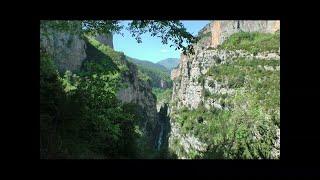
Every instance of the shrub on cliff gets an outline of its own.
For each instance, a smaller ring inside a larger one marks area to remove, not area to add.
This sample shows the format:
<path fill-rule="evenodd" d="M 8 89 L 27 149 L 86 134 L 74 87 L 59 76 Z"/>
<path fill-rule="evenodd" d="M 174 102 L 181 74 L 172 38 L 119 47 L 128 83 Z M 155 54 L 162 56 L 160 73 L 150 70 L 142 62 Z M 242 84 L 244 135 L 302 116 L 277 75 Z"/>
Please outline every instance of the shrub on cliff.
<path fill-rule="evenodd" d="M 167 89 L 153 88 L 152 91 L 154 95 L 155 93 L 157 100 L 157 102 L 169 103 L 171 102 L 172 90 L 173 89 Z"/>
<path fill-rule="evenodd" d="M 240 59 L 233 59 L 228 65 L 222 64 L 212 66 L 208 72 L 219 83 L 223 83 L 227 82 L 228 87 L 234 90 L 232 94 L 206 93 L 204 95 L 219 102 L 227 106 L 230 110 L 224 110 L 213 108 L 209 111 L 204 111 L 202 106 L 193 110 L 183 111 L 180 109 L 176 114 L 173 119 L 177 119 L 182 129 L 182 133 L 191 133 L 202 141 L 208 144 L 207 152 L 203 153 L 203 158 L 224 159 L 276 159 L 280 157 L 274 151 L 280 149 L 275 144 L 278 137 L 277 133 L 280 127 L 280 75 L 279 71 L 272 71 L 262 70 L 257 67 L 262 66 L 279 66 L 279 60 L 272 60 L 250 59 L 238 58 Z M 192 123 L 199 116 L 203 117 L 204 124 Z M 191 126 L 193 130 L 187 131 Z"/>
<path fill-rule="evenodd" d="M 113 71 L 108 66 L 108 61 L 118 61 L 117 64 L 124 66 L 126 65 L 121 63 L 121 54 L 113 53 L 112 50 L 99 46 L 107 58 L 96 61 L 89 61 L 84 64 L 83 71 L 76 75 L 67 71 L 64 76 L 60 76 L 49 56 L 41 53 L 40 67 L 40 140 L 41 158 L 133 158 L 138 154 L 135 142 L 137 135 L 134 128 L 136 121 L 134 118 L 135 112 L 124 110 L 125 107 L 117 100 L 116 95 L 117 89 L 122 86 L 119 72 Z"/>
<path fill-rule="evenodd" d="M 248 51 L 255 54 L 259 52 L 268 51 L 277 52 L 280 46 L 280 34 L 281 33 L 277 32 L 273 34 L 269 33 L 249 32 L 240 32 L 238 33 L 232 34 L 228 39 L 223 42 L 219 48 L 223 49 L 234 50 L 240 50 L 240 49 Z"/>

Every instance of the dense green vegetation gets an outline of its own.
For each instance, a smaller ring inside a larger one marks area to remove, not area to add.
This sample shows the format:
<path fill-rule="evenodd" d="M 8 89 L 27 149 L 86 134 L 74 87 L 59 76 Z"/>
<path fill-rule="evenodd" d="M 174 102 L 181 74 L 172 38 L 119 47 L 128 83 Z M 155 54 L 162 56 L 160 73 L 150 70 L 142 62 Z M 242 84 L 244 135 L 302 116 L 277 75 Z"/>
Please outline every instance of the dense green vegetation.
<path fill-rule="evenodd" d="M 219 48 L 223 49 L 234 50 L 240 50 L 240 49 L 248 51 L 255 54 L 259 52 L 268 51 L 272 52 L 276 52 L 279 50 L 280 44 L 280 33 L 279 31 L 275 33 L 274 34 L 270 33 L 248 32 L 241 32 L 233 34 L 225 41 L 223 42 Z"/>
<path fill-rule="evenodd" d="M 216 80 L 220 83 L 226 83 L 228 87 L 235 88 L 242 87 L 245 81 L 245 76 L 249 73 L 255 73 L 256 76 L 260 78 L 264 76 L 267 76 L 272 75 L 272 72 L 262 70 L 263 66 L 267 66 L 272 67 L 275 69 L 277 68 L 275 67 L 280 65 L 278 60 L 270 60 L 266 61 L 258 59 L 246 60 L 248 59 L 240 58 L 242 59 L 237 59 L 233 61 L 230 61 L 224 64 L 221 64 L 217 66 L 214 66 L 210 67 L 206 74 L 208 76 L 214 76 L 215 80 Z M 261 68 L 257 67 L 261 65 Z"/>
<path fill-rule="evenodd" d="M 113 72 L 122 70 L 123 71 L 128 70 L 126 65 L 125 63 L 124 56 L 122 53 L 118 53 L 114 51 L 108 46 L 103 45 L 93 38 L 89 36 L 86 36 L 85 40 L 88 47 L 87 47 L 86 51 L 87 57 L 82 68 L 85 72 L 106 71 L 111 71 Z"/>
<path fill-rule="evenodd" d="M 146 111 L 136 104 L 123 104 L 115 97 L 119 88 L 126 87 L 123 78 L 129 76 L 130 80 L 134 78 L 135 66 L 127 60 L 124 54 L 116 52 L 109 47 L 102 44 L 93 38 L 96 34 L 109 33 L 121 33 L 122 26 L 119 21 L 99 20 L 67 21 L 45 21 L 40 21 L 40 38 L 50 38 L 56 32 L 72 33 L 86 40 L 86 53 L 87 57 L 82 65 L 81 70 L 76 72 L 58 72 L 55 63 L 65 63 L 60 61 L 53 63 L 53 53 L 49 55 L 41 40 L 40 62 L 40 158 L 153 158 L 161 156 L 165 157 L 165 151 L 161 151 L 162 155 L 154 149 L 153 139 L 149 139 L 152 132 L 151 124 L 146 119 Z M 143 39 L 139 36 L 148 31 L 151 35 L 160 37 L 163 43 L 173 42 L 177 49 L 182 49 L 184 53 L 192 51 L 192 47 L 181 43 L 185 41 L 189 44 L 195 40 L 191 34 L 187 32 L 182 23 L 178 21 L 146 21 L 132 20 L 127 28 L 139 43 Z M 141 80 L 150 83 L 159 83 L 162 79 L 168 88 L 172 86 L 169 71 L 146 66 L 139 66 L 137 77 Z M 146 121 L 145 127 L 151 131 L 144 132 L 139 128 Z M 72 43 L 70 39 L 66 44 L 66 48 L 70 48 Z"/>
<path fill-rule="evenodd" d="M 196 157 L 201 158 L 243 158 L 248 159 L 255 158 L 271 158 L 271 153 L 273 145 L 276 139 L 276 129 L 280 128 L 280 75 L 279 71 L 268 71 L 257 67 L 266 65 L 275 67 L 280 65 L 279 60 L 236 59 L 226 64 L 221 64 L 211 67 L 207 75 L 213 75 L 214 79 L 221 83 L 227 82 L 226 87 L 232 87 L 235 91 L 234 95 L 212 94 L 205 92 L 205 98 L 211 98 L 221 103 L 227 104 L 232 109 L 228 110 L 220 110 L 213 107 L 209 111 L 201 106 L 195 110 L 188 110 L 185 108 L 175 112 L 175 120 L 181 127 L 183 133 L 190 132 L 203 141 L 209 144 L 209 148 L 207 152 Z M 205 123 L 198 123 L 197 119 L 201 117 Z"/>
<path fill-rule="evenodd" d="M 159 102 L 170 103 L 172 95 L 172 89 L 165 89 L 157 88 L 153 88 L 152 91 L 156 96 L 157 98 L 157 102 Z"/>
<path fill-rule="evenodd" d="M 166 84 L 166 88 L 171 88 L 172 86 L 172 80 L 170 78 L 170 74 L 165 71 L 160 70 L 158 69 L 146 67 L 140 66 L 138 66 L 138 68 L 141 72 L 147 76 L 148 76 L 151 81 L 151 86 L 157 88 L 161 87 L 161 81 Z"/>
<path fill-rule="evenodd" d="M 142 60 L 134 58 L 127 56 L 126 56 L 128 61 L 129 61 L 137 65 L 138 66 L 140 66 L 153 69 L 158 69 L 165 72 L 169 73 L 169 70 L 164 66 L 160 64 L 151 62 L 146 60 Z"/>
<path fill-rule="evenodd" d="M 170 71 L 161 65 L 136 59 L 128 57 L 128 61 L 133 63 L 137 65 L 139 72 L 140 77 L 145 81 L 150 83 L 153 88 L 160 88 L 161 86 L 161 81 L 166 84 L 166 88 L 168 88 L 172 87 L 172 81 L 170 78 Z"/>
<path fill-rule="evenodd" d="M 119 82 L 119 78 L 118 74 L 110 73 L 106 71 L 102 72 L 98 72 L 77 76 L 77 75 L 61 77 L 56 71 L 51 60 L 42 54 L 40 66 L 40 140 L 40 148 L 43 151 L 42 158 L 124 158 L 130 155 L 134 148 L 133 140 L 136 136 L 134 132 L 134 122 L 131 114 L 123 110 L 124 106 L 119 103 L 115 96 L 116 88 Z"/>
<path fill-rule="evenodd" d="M 114 51 L 110 48 L 99 43 L 90 37 L 86 37 L 89 46 L 87 55 L 88 57 L 82 68 L 82 71 L 75 74 L 67 71 L 63 74 L 59 74 L 49 55 L 41 52 L 40 67 L 40 140 L 41 158 L 148 158 L 152 158 L 156 152 L 151 148 L 148 140 L 144 139 L 144 135 L 139 128 L 139 123 L 144 117 L 138 105 L 123 104 L 118 101 L 116 97 L 116 93 L 118 89 L 125 85 L 121 81 L 122 74 L 128 71 L 128 63 L 125 59 L 123 53 L 119 53 Z"/>
<path fill-rule="evenodd" d="M 69 83 L 67 79 L 62 79 L 63 83 L 61 81 L 61 77 L 55 71 L 50 59 L 42 57 L 40 71 L 40 102 L 41 106 L 40 111 L 40 145 L 41 149 L 48 152 L 43 154 L 43 158 L 87 158 L 111 157 L 116 155 L 110 146 L 115 145 L 121 134 L 120 123 L 113 121 L 117 119 L 124 122 L 127 120 L 126 114 L 122 114 L 122 110 L 116 101 L 114 93 L 115 92 L 114 85 L 115 81 L 111 81 L 112 76 L 104 75 L 103 78 L 108 79 L 110 83 L 107 88 L 103 83 L 102 76 L 98 75 L 86 76 L 86 78 L 79 80 L 76 88 Z M 95 103 L 99 100 L 99 104 Z M 51 136 L 50 140 L 46 141 Z M 117 112 L 120 114 L 113 114 Z"/>

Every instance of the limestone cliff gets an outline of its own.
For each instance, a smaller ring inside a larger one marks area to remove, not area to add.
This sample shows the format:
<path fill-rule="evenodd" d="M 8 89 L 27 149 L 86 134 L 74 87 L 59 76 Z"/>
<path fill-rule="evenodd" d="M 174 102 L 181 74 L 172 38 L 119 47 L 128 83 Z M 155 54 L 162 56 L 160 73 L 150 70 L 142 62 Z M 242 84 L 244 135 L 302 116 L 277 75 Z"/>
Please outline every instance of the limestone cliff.
<path fill-rule="evenodd" d="M 77 21 L 68 21 L 65 29 L 58 29 L 53 27 L 48 23 L 41 23 L 42 27 L 40 29 L 40 46 L 41 50 L 45 51 L 52 56 L 53 60 L 57 67 L 60 72 L 63 72 L 67 70 L 76 71 L 80 69 L 82 63 L 86 57 L 85 51 L 86 47 L 85 41 L 81 37 L 80 33 L 81 29 L 81 22 Z"/>
<path fill-rule="evenodd" d="M 270 20 L 261 21 L 255 20 L 235 20 L 233 21 L 213 21 L 210 25 L 210 29 L 212 34 L 211 41 L 211 47 L 216 47 L 221 44 L 231 35 L 237 32 L 243 31 L 244 32 L 258 32 L 271 33 L 275 32 L 280 29 L 280 21 Z"/>
<path fill-rule="evenodd" d="M 203 82 L 199 82 L 202 80 L 200 78 L 208 71 L 209 67 L 214 65 L 227 63 L 227 62 L 237 58 L 245 57 L 249 59 L 255 59 L 253 58 L 269 60 L 270 59 L 280 59 L 279 53 L 273 53 L 265 52 L 259 53 L 255 55 L 245 51 L 239 50 L 233 51 L 213 49 L 215 50 L 201 50 L 197 49 L 195 55 L 188 57 L 184 55 L 181 55 L 181 59 L 180 66 L 172 72 L 171 76 L 173 81 L 173 92 L 172 101 L 176 103 L 176 107 L 179 108 L 185 106 L 189 108 L 197 108 L 199 104 L 203 103 L 207 106 L 214 106 L 218 108 L 223 108 L 217 101 L 213 102 L 205 102 L 204 97 L 204 89 L 207 89 L 211 92 L 219 93 L 224 94 L 232 93 L 232 89 L 224 86 L 216 82 L 212 85 L 209 86 L 209 81 L 213 81 L 213 77 L 206 77 Z M 270 70 L 279 70 L 280 66 L 278 66 L 273 69 Z M 268 69 L 270 67 L 266 66 L 262 68 Z"/>
<path fill-rule="evenodd" d="M 199 47 L 206 47 L 204 48 L 212 47 L 214 48 L 221 44 L 230 36 L 235 33 L 240 32 L 254 32 L 273 33 L 279 30 L 280 30 L 280 21 L 278 20 L 216 20 L 212 21 L 199 31 L 198 36 L 205 35 L 206 37 L 201 39 L 199 43 L 196 45 Z"/>
<path fill-rule="evenodd" d="M 219 74 L 207 75 L 211 67 L 214 70 L 216 66 L 232 64 L 234 59 L 239 59 L 243 58 L 247 60 L 258 59 L 266 61 L 271 60 L 280 60 L 280 49 L 276 52 L 270 52 L 266 51 L 255 54 L 242 50 L 236 50 L 232 51 L 225 49 L 214 48 L 222 43 L 233 34 L 240 31 L 253 32 L 273 33 L 279 29 L 279 21 L 214 21 L 200 31 L 203 33 L 211 33 L 207 36 L 205 41 L 201 41 L 194 46 L 196 54 L 187 56 L 181 55 L 179 66 L 171 72 L 171 77 L 173 81 L 173 87 L 170 125 L 171 123 L 171 129 L 169 141 L 169 148 L 177 154 L 179 158 L 189 158 L 193 157 L 194 153 L 205 152 L 208 147 L 206 143 L 197 138 L 191 131 L 184 133 L 181 132 L 181 126 L 175 119 L 181 118 L 181 114 L 174 113 L 182 110 L 181 109 L 186 108 L 190 110 L 199 108 L 201 105 L 208 110 L 213 109 L 218 109 L 227 111 L 232 108 L 222 97 L 230 97 L 235 94 L 235 89 L 226 82 L 217 81 L 215 77 Z M 279 72 L 280 68 L 279 62 L 277 66 L 259 65 L 256 67 L 264 71 Z M 278 138 L 277 145 L 274 146 L 272 157 L 278 157 L 279 155 L 275 147 L 279 148 L 280 134 L 279 128 L 276 133 Z M 215 93 L 215 97 L 210 95 Z"/>
<path fill-rule="evenodd" d="M 157 113 L 156 104 L 156 98 L 152 92 L 152 88 L 150 84 L 139 79 L 138 76 L 138 71 L 137 66 L 131 63 L 127 63 L 129 70 L 122 75 L 123 83 L 127 85 L 127 87 L 120 89 L 117 94 L 117 98 L 124 103 L 131 103 L 136 104 L 139 108 L 140 115 L 144 118 L 139 122 L 143 132 L 148 136 L 151 144 L 156 145 L 157 132 L 155 132 L 159 125 L 159 121 Z"/>

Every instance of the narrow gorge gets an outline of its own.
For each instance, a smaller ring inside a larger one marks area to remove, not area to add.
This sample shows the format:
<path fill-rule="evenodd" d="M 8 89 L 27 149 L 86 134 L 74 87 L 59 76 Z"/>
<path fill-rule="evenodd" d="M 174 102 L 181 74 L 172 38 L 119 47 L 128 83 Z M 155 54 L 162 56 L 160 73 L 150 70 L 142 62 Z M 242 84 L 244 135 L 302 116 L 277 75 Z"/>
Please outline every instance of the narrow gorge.
<path fill-rule="evenodd" d="M 83 21 L 41 21 L 40 30 L 40 158 L 67 158 L 102 159 L 106 158 L 161 159 L 280 159 L 280 21 L 256 21 L 238 20 L 222 21 L 212 21 L 200 30 L 197 36 L 198 41 L 193 44 L 194 54 L 182 54 L 179 60 L 167 59 L 158 64 L 133 58 L 122 52 L 114 51 L 113 34 L 108 32 L 95 34 L 83 33 Z"/>

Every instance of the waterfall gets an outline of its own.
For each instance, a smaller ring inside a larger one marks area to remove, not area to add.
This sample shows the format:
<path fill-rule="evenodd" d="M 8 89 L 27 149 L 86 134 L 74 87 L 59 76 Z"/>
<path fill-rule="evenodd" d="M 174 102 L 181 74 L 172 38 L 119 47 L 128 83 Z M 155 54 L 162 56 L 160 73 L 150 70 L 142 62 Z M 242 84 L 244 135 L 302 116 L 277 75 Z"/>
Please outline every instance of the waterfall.
<path fill-rule="evenodd" d="M 162 141 L 163 131 L 163 124 L 161 124 L 160 128 L 161 126 L 161 128 L 158 140 L 157 145 L 157 150 L 160 150 L 161 145 Z"/>

